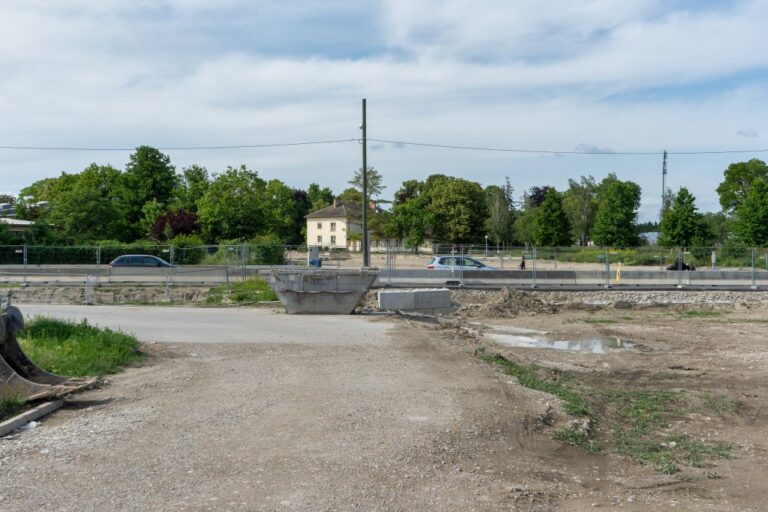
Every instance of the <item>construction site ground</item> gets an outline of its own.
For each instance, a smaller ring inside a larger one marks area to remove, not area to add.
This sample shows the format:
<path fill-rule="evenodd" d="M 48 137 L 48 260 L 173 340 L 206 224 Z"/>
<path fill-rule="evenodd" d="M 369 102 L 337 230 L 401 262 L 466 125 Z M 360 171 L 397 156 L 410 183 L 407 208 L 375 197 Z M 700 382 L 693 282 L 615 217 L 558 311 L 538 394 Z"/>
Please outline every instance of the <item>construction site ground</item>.
<path fill-rule="evenodd" d="M 465 306 L 457 314 L 440 319 L 375 313 L 345 317 L 288 316 L 276 308 L 218 309 L 188 307 L 19 305 L 24 313 L 76 318 L 135 332 L 145 343 L 146 363 L 110 377 L 105 387 L 82 393 L 36 427 L 0 439 L 0 510 L 537 510 L 766 510 L 768 460 L 765 421 L 768 402 L 767 294 L 670 293 L 665 295 L 537 294 L 459 291 L 453 297 Z M 514 361 L 584 374 L 604 389 L 658 386 L 717 397 L 718 410 L 687 411 L 668 428 L 697 438 L 719 441 L 731 445 L 729 457 L 667 475 L 652 465 L 613 452 L 592 453 L 552 438 L 562 420 L 557 398 L 525 387 L 478 355 L 497 352 Z M 543 330 L 552 339 L 583 340 L 610 336 L 634 343 L 633 349 L 598 354 L 512 347 L 494 342 L 488 334 L 494 328 Z"/>

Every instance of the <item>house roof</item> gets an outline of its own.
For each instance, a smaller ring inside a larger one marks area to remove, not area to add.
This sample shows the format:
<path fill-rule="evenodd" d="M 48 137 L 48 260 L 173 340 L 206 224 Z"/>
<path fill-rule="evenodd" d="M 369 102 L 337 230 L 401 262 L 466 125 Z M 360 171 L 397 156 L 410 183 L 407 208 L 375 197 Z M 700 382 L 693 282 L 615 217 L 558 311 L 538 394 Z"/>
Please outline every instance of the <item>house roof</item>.
<path fill-rule="evenodd" d="M 360 207 L 352 204 L 340 202 L 335 202 L 335 204 L 308 214 L 305 218 L 309 219 L 322 218 L 333 218 L 356 219 L 360 219 L 362 215 L 362 211 Z"/>

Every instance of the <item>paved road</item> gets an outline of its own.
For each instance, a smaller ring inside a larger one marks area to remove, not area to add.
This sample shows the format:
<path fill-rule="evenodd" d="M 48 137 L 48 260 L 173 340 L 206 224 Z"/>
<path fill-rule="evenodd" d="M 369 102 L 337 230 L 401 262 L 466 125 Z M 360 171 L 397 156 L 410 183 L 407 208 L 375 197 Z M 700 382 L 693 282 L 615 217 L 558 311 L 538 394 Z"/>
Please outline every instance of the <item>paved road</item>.
<path fill-rule="evenodd" d="M 28 305 L 18 304 L 27 318 L 39 315 L 79 321 L 86 318 L 91 324 L 127 332 L 146 342 L 193 343 L 303 343 L 311 342 L 318 344 L 331 343 L 339 337 L 349 343 L 381 335 L 392 326 L 386 322 L 368 322 L 365 317 L 345 316 L 292 316 L 271 310 L 176 307 L 122 306 Z"/>

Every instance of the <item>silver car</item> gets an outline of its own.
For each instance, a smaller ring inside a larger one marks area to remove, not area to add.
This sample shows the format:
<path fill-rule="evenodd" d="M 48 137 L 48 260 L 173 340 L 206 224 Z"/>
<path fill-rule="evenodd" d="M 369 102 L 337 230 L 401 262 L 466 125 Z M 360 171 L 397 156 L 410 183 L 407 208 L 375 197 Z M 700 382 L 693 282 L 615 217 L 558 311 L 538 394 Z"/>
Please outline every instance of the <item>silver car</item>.
<path fill-rule="evenodd" d="M 432 258 L 427 266 L 427 269 L 440 270 L 496 270 L 496 268 L 485 264 L 475 259 L 463 256 L 437 256 Z"/>

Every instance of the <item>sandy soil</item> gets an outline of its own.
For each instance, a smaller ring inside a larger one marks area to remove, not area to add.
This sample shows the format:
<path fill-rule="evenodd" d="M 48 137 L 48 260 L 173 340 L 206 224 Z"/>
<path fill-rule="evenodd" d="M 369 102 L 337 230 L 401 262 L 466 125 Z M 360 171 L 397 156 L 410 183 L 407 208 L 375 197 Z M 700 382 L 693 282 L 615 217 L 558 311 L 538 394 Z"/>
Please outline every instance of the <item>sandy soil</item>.
<path fill-rule="evenodd" d="M 349 318 L 353 322 L 369 322 L 372 334 L 364 339 L 324 334 L 324 343 L 150 344 L 148 364 L 114 376 L 107 387 L 82 394 L 36 428 L 0 440 L 0 510 L 571 510 L 765 510 L 768 464 L 764 422 L 768 393 L 768 358 L 765 345 L 766 306 L 719 306 L 717 317 L 686 317 L 678 307 L 645 309 L 581 308 L 534 314 L 527 310 L 503 319 L 491 312 L 438 320 L 391 317 Z M 721 395 L 741 404 L 736 412 L 717 415 L 690 414 L 677 428 L 699 436 L 733 443 L 733 457 L 704 468 L 686 468 L 678 475 L 663 475 L 648 465 L 614 454 L 592 454 L 556 441 L 546 419 L 556 401 L 549 395 L 520 386 L 517 381 L 475 356 L 479 346 L 501 353 L 511 359 L 583 372 L 611 387 L 654 382 Z M 509 347 L 489 340 L 492 326 L 537 329 L 559 339 L 586 339 L 596 336 L 615 336 L 636 343 L 635 351 L 589 354 Z"/>

